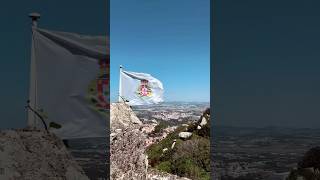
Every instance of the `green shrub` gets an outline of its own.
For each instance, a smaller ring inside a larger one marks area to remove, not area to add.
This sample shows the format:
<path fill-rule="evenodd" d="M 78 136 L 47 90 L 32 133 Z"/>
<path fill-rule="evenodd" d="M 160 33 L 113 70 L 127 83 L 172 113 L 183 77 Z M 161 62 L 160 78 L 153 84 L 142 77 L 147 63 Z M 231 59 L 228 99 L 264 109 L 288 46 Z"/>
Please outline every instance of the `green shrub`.
<path fill-rule="evenodd" d="M 161 162 L 159 165 L 158 164 L 156 168 L 161 171 L 166 172 L 171 172 L 172 170 L 172 165 L 170 161 L 163 161 L 165 162 Z"/>
<path fill-rule="evenodd" d="M 192 169 L 196 168 L 196 166 L 192 159 L 183 157 L 179 157 L 181 158 L 174 160 L 174 164 L 173 168 L 174 166 L 173 172 L 176 174 L 183 176 L 189 176 L 194 173 L 190 171 L 195 171 Z"/>
<path fill-rule="evenodd" d="M 199 136 L 194 135 L 191 140 L 185 141 L 184 141 L 178 145 L 176 150 L 172 157 L 174 161 L 176 159 L 177 159 L 181 157 L 188 159 L 190 159 L 199 167 L 209 172 L 210 170 L 210 140 Z"/>
<path fill-rule="evenodd" d="M 174 168 L 172 172 L 180 176 L 188 177 L 192 179 L 199 180 L 209 180 L 210 178 L 210 174 L 200 167 L 198 166 L 196 162 L 194 162 L 194 159 L 182 157 L 175 161 L 172 167 L 174 167 Z"/>
<path fill-rule="evenodd" d="M 177 140 L 176 143 L 177 146 L 179 144 L 183 141 L 181 140 L 180 140 L 178 135 L 179 133 L 180 132 L 184 130 L 184 128 L 183 127 L 179 127 L 173 132 L 167 135 L 167 137 L 161 141 L 155 144 L 153 144 L 148 148 L 146 152 L 147 152 L 149 159 L 150 165 L 153 167 L 160 163 L 160 161 L 166 160 L 166 158 L 170 158 L 172 156 L 170 155 L 173 151 L 172 149 L 171 151 L 171 146 L 175 138 Z M 163 151 L 161 151 L 165 148 L 168 148 L 168 150 L 165 154 L 165 156 L 161 156 L 163 155 Z"/>
<path fill-rule="evenodd" d="M 168 127 L 168 123 L 166 123 L 162 121 L 156 126 L 155 127 L 155 128 L 153 132 L 152 133 L 154 134 L 162 132 L 163 130 L 164 129 Z"/>
<path fill-rule="evenodd" d="M 210 179 L 210 139 L 206 138 L 194 134 L 190 140 L 184 141 L 179 139 L 178 134 L 185 129 L 183 128 L 178 128 L 176 131 L 170 134 L 164 139 L 158 143 L 152 145 L 148 148 L 147 153 L 149 157 L 149 161 L 151 166 L 157 168 L 158 170 L 186 177 L 193 179 L 205 180 Z M 170 149 L 174 139 L 177 139 L 175 147 L 176 148 Z M 165 148 L 169 149 L 164 153 L 161 151 Z"/>

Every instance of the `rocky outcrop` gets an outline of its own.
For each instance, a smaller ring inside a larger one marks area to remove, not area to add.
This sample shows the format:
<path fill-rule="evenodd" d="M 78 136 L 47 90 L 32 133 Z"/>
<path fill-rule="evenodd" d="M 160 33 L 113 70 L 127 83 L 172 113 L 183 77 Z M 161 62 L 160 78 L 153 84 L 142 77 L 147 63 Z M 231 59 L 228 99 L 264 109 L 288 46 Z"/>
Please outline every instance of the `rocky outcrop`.
<path fill-rule="evenodd" d="M 147 167 L 147 157 L 144 153 L 145 149 L 145 145 L 144 142 L 146 138 L 145 134 L 137 129 L 128 129 L 121 133 L 117 134 L 115 138 L 111 142 L 110 146 L 110 150 L 111 158 L 110 156 L 111 168 L 111 179 L 121 179 L 125 180 L 130 179 L 145 179 Z"/>
<path fill-rule="evenodd" d="M 205 117 L 203 116 L 200 123 L 200 126 L 203 126 L 207 124 L 207 121 Z"/>
<path fill-rule="evenodd" d="M 186 131 L 190 132 L 195 133 L 200 136 L 209 138 L 210 136 L 210 123 L 211 125 L 210 118 L 210 110 L 208 107 L 203 113 L 200 118 L 199 120 L 192 124 L 191 124 L 188 126 Z"/>
<path fill-rule="evenodd" d="M 173 175 L 161 173 L 157 171 L 148 168 L 148 158 L 146 154 L 145 155 L 146 147 L 154 142 L 147 136 L 152 130 L 157 125 L 156 122 L 152 124 L 144 124 L 139 120 L 135 114 L 127 104 L 121 103 L 112 103 L 111 106 L 111 129 L 112 135 L 110 142 L 110 159 L 111 179 L 116 180 L 143 180 L 147 179 L 154 180 L 181 180 L 187 178 L 182 178 Z"/>
<path fill-rule="evenodd" d="M 110 143 L 110 151 L 111 173 L 111 179 L 121 179 L 125 180 L 130 179 L 146 179 L 147 163 L 147 157 L 144 153 L 145 149 L 145 144 L 147 137 L 143 130 L 142 122 L 138 118 L 129 106 L 123 103 L 112 103 L 111 106 L 111 118 L 110 116 L 112 137 Z"/>
<path fill-rule="evenodd" d="M 207 127 L 211 125 L 207 123 L 210 123 L 210 109 L 208 109 L 210 108 L 206 109 L 200 118 L 195 124 L 194 126 L 196 126 L 198 130 L 202 129 L 203 127 Z"/>
<path fill-rule="evenodd" d="M 32 180 L 39 179 L 62 180 L 89 180 L 80 166 L 76 162 L 66 148 L 61 140 L 53 134 L 50 134 L 45 131 L 27 130 L 5 130 L 0 132 L 0 179 L 17 179 Z"/>
<path fill-rule="evenodd" d="M 112 103 L 110 106 L 111 110 L 110 115 L 110 124 L 111 130 L 118 129 L 125 129 L 129 127 L 132 128 L 136 128 L 141 126 L 142 124 L 142 123 L 132 110 L 129 105 L 127 105 L 123 103 Z"/>

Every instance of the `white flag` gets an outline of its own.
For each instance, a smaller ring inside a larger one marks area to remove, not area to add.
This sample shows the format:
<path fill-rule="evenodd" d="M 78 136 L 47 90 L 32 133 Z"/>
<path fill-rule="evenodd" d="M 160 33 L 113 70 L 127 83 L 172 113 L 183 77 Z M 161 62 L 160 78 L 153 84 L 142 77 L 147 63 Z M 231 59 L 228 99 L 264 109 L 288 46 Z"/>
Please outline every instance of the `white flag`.
<path fill-rule="evenodd" d="M 162 102 L 163 102 L 163 86 L 161 82 L 157 79 L 153 77 L 149 74 L 143 73 L 132 72 L 121 70 L 120 73 L 120 85 L 119 83 L 120 99 L 118 100 L 122 100 L 122 99 L 130 101 L 126 104 L 133 105 L 143 105 L 156 104 Z"/>
<path fill-rule="evenodd" d="M 61 125 L 61 128 L 51 128 L 50 130 L 59 136 L 66 139 L 88 137 L 105 137 L 107 133 L 107 122 L 109 115 L 109 54 L 108 41 L 107 37 L 101 36 L 85 36 L 72 33 L 51 31 L 37 28 L 33 28 L 30 92 L 30 107 L 40 113 L 45 119 L 48 125 L 51 122 Z M 43 128 L 42 122 L 33 112 L 29 111 L 28 120 L 28 125 L 32 127 Z"/>

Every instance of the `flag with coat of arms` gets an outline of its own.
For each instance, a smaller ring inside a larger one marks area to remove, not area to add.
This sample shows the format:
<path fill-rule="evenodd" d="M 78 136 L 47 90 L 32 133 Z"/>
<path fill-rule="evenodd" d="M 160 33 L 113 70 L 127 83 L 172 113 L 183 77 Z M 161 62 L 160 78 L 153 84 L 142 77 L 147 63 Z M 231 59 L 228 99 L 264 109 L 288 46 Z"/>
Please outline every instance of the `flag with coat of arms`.
<path fill-rule="evenodd" d="M 109 66 L 110 62 L 109 47 L 109 39 L 105 36 L 94 36 L 82 35 L 74 33 L 54 31 L 33 27 L 32 33 L 31 69 L 29 99 L 31 108 L 43 117 L 48 125 L 52 122 L 61 126 L 60 128 L 48 129 L 63 139 L 98 137 L 104 137 L 108 134 L 106 130 L 109 117 Z M 28 126 L 34 128 L 43 128 L 41 121 L 35 112 L 28 110 Z"/>
<path fill-rule="evenodd" d="M 120 70 L 119 93 L 119 101 L 126 101 L 127 104 L 132 105 L 147 105 L 156 104 L 160 103 L 164 101 L 163 96 L 163 94 L 164 90 L 162 82 L 149 74 L 136 72 L 126 71 L 121 67 Z"/>

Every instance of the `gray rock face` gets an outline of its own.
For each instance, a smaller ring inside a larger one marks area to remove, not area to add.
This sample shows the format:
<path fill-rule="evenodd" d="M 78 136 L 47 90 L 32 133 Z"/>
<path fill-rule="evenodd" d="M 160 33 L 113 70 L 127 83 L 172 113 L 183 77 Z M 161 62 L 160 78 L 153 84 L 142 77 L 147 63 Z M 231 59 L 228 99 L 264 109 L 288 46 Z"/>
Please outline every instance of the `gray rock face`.
<path fill-rule="evenodd" d="M 144 144 L 145 135 L 141 131 L 137 130 L 129 130 L 122 133 L 117 134 L 117 135 L 112 141 L 110 145 L 110 150 L 111 158 L 110 156 L 111 168 L 111 179 L 124 179 L 122 180 L 131 179 L 145 179 L 146 171 L 146 166 L 145 162 L 147 157 L 144 153 L 145 149 Z"/>
<path fill-rule="evenodd" d="M 44 131 L 28 130 L 6 130 L 0 132 L 0 179 L 15 179 L 34 180 L 39 179 L 62 180 L 89 180 L 80 166 L 76 162 L 66 148 L 61 140 L 53 134 L 49 134 Z"/>
<path fill-rule="evenodd" d="M 110 112 L 110 124 L 111 130 L 120 129 L 125 129 L 132 125 L 136 127 L 142 125 L 142 123 L 132 110 L 129 105 L 122 103 L 112 103 L 110 106 L 111 111 Z"/>
<path fill-rule="evenodd" d="M 128 105 L 121 103 L 111 103 L 110 115 L 112 138 L 110 144 L 111 179 L 121 179 L 125 180 L 130 179 L 146 179 L 146 166 L 145 162 L 148 157 L 144 154 L 145 146 L 146 134 L 139 130 L 142 124 L 142 123 Z M 123 131 L 119 131 L 120 128 Z"/>
<path fill-rule="evenodd" d="M 155 170 L 148 169 L 148 158 L 145 153 L 148 142 L 148 136 L 143 129 L 148 126 L 142 123 L 128 105 L 121 103 L 113 103 L 110 110 L 111 112 L 111 127 L 112 137 L 110 143 L 110 159 L 111 179 L 114 180 L 164 180 L 182 180 L 187 178 L 182 178 L 173 175 L 161 173 Z M 122 129 L 122 131 L 116 130 L 117 129 Z"/>

